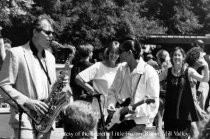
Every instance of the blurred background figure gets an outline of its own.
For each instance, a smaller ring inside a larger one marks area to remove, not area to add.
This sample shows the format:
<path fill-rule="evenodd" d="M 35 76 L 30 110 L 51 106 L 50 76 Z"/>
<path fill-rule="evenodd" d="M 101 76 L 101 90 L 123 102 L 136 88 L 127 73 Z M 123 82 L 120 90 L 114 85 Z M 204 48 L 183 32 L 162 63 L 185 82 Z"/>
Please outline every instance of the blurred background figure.
<path fill-rule="evenodd" d="M 158 64 L 154 59 L 153 55 L 150 53 L 148 53 L 145 57 L 145 62 L 146 62 L 150 65 L 156 70 L 160 69 L 159 68 L 159 65 Z"/>
<path fill-rule="evenodd" d="M 64 124 L 64 130 L 65 134 L 63 139 L 96 139 L 97 137 L 97 126 L 98 120 L 95 112 L 93 108 L 92 107 L 91 103 L 84 101 L 78 100 L 71 103 L 64 108 L 64 113 L 63 120 L 65 121 Z"/>
<path fill-rule="evenodd" d="M 77 53 L 79 57 L 80 58 L 76 61 L 75 62 L 71 71 L 70 85 L 72 89 L 73 93 L 73 96 L 74 100 L 83 100 L 87 101 L 92 102 L 92 99 L 90 98 L 86 98 L 82 96 L 87 95 L 87 93 L 84 88 L 83 88 L 76 83 L 75 80 L 76 75 L 79 73 L 92 65 L 94 64 L 90 62 L 91 57 L 92 59 L 93 51 L 93 46 L 90 44 L 86 44 L 84 45 L 80 45 L 78 48 L 78 53 Z"/>
<path fill-rule="evenodd" d="M 202 129 L 204 124 L 208 119 L 208 115 L 202 108 L 199 104 L 200 104 L 198 97 L 198 87 L 197 89 L 198 82 L 206 82 L 206 84 L 209 80 L 209 71 L 208 64 L 204 58 L 203 51 L 203 49 L 199 47 L 194 47 L 190 49 L 187 54 L 186 61 L 189 67 L 188 68 L 189 73 L 188 75 L 190 83 L 192 93 L 194 101 L 195 109 L 196 107 L 196 112 L 198 116 L 198 120 L 195 125 L 195 122 L 193 122 L 191 129 L 193 131 L 195 131 L 195 129 L 199 130 L 199 133 Z M 202 67 L 203 69 L 203 70 L 202 74 L 198 73 L 198 69 Z"/>
<path fill-rule="evenodd" d="M 168 51 L 162 49 L 158 51 L 156 55 L 158 64 L 159 64 L 160 68 L 158 69 L 166 69 L 172 66 L 172 65 L 170 61 L 170 56 L 168 52 Z"/>
<path fill-rule="evenodd" d="M 1 67 L 6 56 L 6 51 L 10 49 L 11 47 L 12 42 L 7 38 L 3 38 L 2 34 L 1 33 L 2 28 L 0 25 L 0 70 L 1 68 Z"/>
<path fill-rule="evenodd" d="M 158 131 L 162 138 L 163 138 L 164 135 L 163 132 L 162 128 L 163 124 L 163 120 L 162 122 L 163 115 L 165 104 L 166 88 L 167 83 L 165 79 L 164 80 L 160 80 L 160 101 L 159 110 L 156 118 L 155 125 L 156 123 L 156 127 Z M 160 74 L 164 71 L 168 70 L 168 68 L 172 67 L 171 61 L 170 61 L 171 59 L 169 54 L 167 50 L 162 49 L 160 50 L 156 53 L 157 62 L 159 66 L 157 70 L 158 73 Z"/>
<path fill-rule="evenodd" d="M 4 38 L 4 43 L 6 51 L 9 50 L 12 46 L 12 41 L 10 39 L 6 38 Z"/>
<path fill-rule="evenodd" d="M 200 106 L 203 110 L 207 111 L 207 110 L 209 106 L 209 83 L 207 82 L 197 82 L 196 89 L 197 87 L 197 96 Z M 205 43 L 201 40 L 196 40 L 193 45 L 195 47 L 197 47 L 201 49 L 203 56 L 205 60 L 208 64 L 209 66 L 210 62 L 209 55 L 206 54 L 205 49 Z M 204 66 L 200 67 L 197 69 L 198 73 L 203 75 L 204 73 L 203 74 L 204 70 L 204 67 L 202 67 Z"/>

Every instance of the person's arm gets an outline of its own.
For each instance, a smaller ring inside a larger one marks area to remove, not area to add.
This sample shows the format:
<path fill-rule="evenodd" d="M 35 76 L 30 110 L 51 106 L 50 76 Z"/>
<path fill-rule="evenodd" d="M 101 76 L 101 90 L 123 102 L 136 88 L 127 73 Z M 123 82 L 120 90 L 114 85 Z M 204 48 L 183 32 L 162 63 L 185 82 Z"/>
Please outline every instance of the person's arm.
<path fill-rule="evenodd" d="M 7 92 L 0 91 L 1 95 L 5 98 L 10 105 L 15 106 L 15 104 L 11 99 L 9 96 L 11 96 L 23 109 L 26 106 L 31 109 L 40 113 L 44 114 L 47 110 L 48 106 L 43 102 L 37 100 L 33 100 L 28 97 L 22 93 L 18 91 L 15 87 L 15 83 L 18 75 L 19 64 L 18 59 L 15 54 L 17 52 L 10 50 L 9 50 L 7 55 L 6 56 L 5 61 L 3 64 L 2 69 L 0 73 L 0 86 Z"/>
<path fill-rule="evenodd" d="M 197 81 L 202 82 L 208 82 L 209 80 L 209 68 L 207 63 L 203 58 L 202 63 L 203 68 L 204 66 L 203 75 L 198 73 L 195 69 L 191 68 L 189 68 L 189 77 L 190 77 L 197 80 Z"/>
<path fill-rule="evenodd" d="M 86 90 L 86 91 L 92 95 L 93 93 L 94 95 L 94 88 L 88 83 L 83 80 L 79 74 L 78 74 L 75 79 L 75 82 L 80 86 Z"/>
<path fill-rule="evenodd" d="M 88 82 L 92 81 L 95 77 L 98 71 L 98 69 L 100 65 L 100 63 L 97 63 L 93 65 L 82 71 L 76 75 L 75 80 L 76 83 L 83 88 L 92 95 L 95 93 L 94 90 L 94 89 Z"/>
<path fill-rule="evenodd" d="M 16 52 L 8 51 L 8 55 L 6 56 L 5 61 L 3 64 L 2 69 L 0 73 L 0 86 L 14 99 L 19 103 L 17 104 L 23 105 L 26 101 L 28 98 L 20 92 L 15 89 L 14 86 L 18 73 L 18 61 L 14 53 Z M 1 92 L 1 95 L 5 98 L 9 99 L 9 97 L 3 92 Z"/>
<path fill-rule="evenodd" d="M 0 62 L 1 66 L 6 56 L 6 53 L 4 43 L 3 37 L 1 33 L 2 28 L 0 26 L 0 58 L 1 64 Z"/>

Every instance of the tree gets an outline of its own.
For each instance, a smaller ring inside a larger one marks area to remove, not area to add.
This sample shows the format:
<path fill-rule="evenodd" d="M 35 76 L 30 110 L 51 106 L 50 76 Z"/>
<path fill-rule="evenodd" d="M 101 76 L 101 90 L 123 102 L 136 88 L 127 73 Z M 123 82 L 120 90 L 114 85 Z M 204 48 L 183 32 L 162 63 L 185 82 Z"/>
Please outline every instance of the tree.
<path fill-rule="evenodd" d="M 203 27 L 203 25 L 200 18 L 198 18 L 202 15 L 203 17 L 204 15 L 200 13 L 204 10 L 202 7 L 204 7 L 205 3 L 200 1 L 201 0 L 172 0 L 174 1 L 168 0 L 157 0 L 151 1 L 147 0 L 145 6 L 145 10 L 143 13 L 144 16 L 148 18 L 154 18 L 160 21 L 163 26 L 168 28 L 167 34 L 177 34 L 175 35 L 184 34 L 194 34 Z"/>
<path fill-rule="evenodd" d="M 210 2 L 207 0 L 136 0 L 43 0 L 9 0 L 9 2 L 5 1 L 0 1 L 0 24 L 4 27 L 6 36 L 12 39 L 16 46 L 26 41 L 30 36 L 30 32 L 28 31 L 34 18 L 40 14 L 45 13 L 51 16 L 55 21 L 55 33 L 56 31 L 55 39 L 62 43 L 68 43 L 76 46 L 82 43 L 92 43 L 96 48 L 100 48 L 106 46 L 106 44 L 112 40 L 121 38 L 124 35 L 129 34 L 133 35 L 137 38 L 140 39 L 150 34 L 172 34 L 176 35 L 187 34 L 193 34 L 205 32 L 206 34 L 209 30 L 209 24 L 210 16 L 208 12 L 210 8 Z"/>
<path fill-rule="evenodd" d="M 1 17 L 0 24 L 3 28 L 3 30 L 2 32 L 4 37 L 6 37 L 12 40 L 13 44 L 18 45 L 24 43 L 29 36 L 29 34 L 28 29 L 31 23 L 31 18 L 34 17 L 30 14 L 30 10 L 32 7 L 33 1 L 27 0 L 29 1 L 19 0 L 9 0 L 7 1 L 1 1 L 0 4 L 1 8 L 0 17 Z"/>
<path fill-rule="evenodd" d="M 150 33 L 165 33 L 166 29 L 159 24 L 158 20 L 149 20 L 145 17 L 141 17 L 139 13 L 139 9 L 141 5 L 141 2 L 136 3 L 127 1 L 128 3 L 125 1 L 124 5 L 119 5 L 118 1 L 109 0 L 103 1 L 97 0 L 87 1 L 69 0 L 61 1 L 60 10 L 56 13 L 54 15 L 59 23 L 61 23 L 59 28 L 61 33 L 58 37 L 62 42 L 66 42 L 71 43 L 74 45 L 78 45 L 82 43 L 89 43 L 93 44 L 97 49 L 102 47 L 112 40 L 120 38 L 122 35 L 129 34 L 135 35 L 137 38 L 141 38 L 141 37 Z"/>

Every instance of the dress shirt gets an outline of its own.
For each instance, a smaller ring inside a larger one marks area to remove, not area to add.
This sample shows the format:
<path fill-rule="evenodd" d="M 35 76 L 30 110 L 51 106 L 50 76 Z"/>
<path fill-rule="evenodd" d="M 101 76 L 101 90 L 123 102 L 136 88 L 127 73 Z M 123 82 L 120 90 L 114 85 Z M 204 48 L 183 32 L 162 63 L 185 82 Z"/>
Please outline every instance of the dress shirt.
<path fill-rule="evenodd" d="M 114 81 L 108 93 L 108 105 L 113 104 L 114 106 L 117 102 L 122 103 L 126 98 L 130 97 L 132 101 L 131 104 L 134 104 L 138 102 L 143 100 L 146 97 L 155 99 L 155 103 L 149 104 L 143 104 L 139 106 L 135 109 L 135 113 L 126 117 L 129 119 L 133 119 L 136 123 L 137 124 L 151 124 L 153 121 L 158 111 L 159 103 L 159 95 L 160 89 L 159 78 L 157 73 L 153 67 L 149 65 L 141 58 L 140 59 L 135 69 L 131 72 L 129 66 L 125 63 L 121 64 L 121 66 L 118 70 Z"/>

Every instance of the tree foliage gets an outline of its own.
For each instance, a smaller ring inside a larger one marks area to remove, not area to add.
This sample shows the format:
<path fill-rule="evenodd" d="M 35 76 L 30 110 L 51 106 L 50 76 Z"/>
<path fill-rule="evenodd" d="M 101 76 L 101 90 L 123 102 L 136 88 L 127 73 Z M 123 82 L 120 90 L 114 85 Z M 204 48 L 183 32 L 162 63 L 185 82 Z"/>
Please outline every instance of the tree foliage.
<path fill-rule="evenodd" d="M 183 34 L 194 34 L 199 33 L 206 27 L 205 23 L 207 15 L 207 11 L 209 11 L 210 1 L 206 0 L 172 0 L 174 1 L 168 0 L 156 0 L 150 1 L 148 0 L 144 6 L 145 10 L 141 13 L 148 18 L 154 18 L 160 21 L 162 21 L 161 22 L 163 26 L 168 28 L 167 34 L 178 34 L 176 35 Z"/>
<path fill-rule="evenodd" d="M 5 36 L 10 38 L 16 46 L 26 41 L 30 38 L 29 32 L 30 26 L 35 17 L 43 13 L 50 15 L 55 21 L 55 33 L 56 31 L 55 39 L 63 43 L 69 43 L 77 46 L 82 43 L 92 43 L 97 49 L 105 46 L 110 40 L 119 39 L 124 35 L 129 34 L 136 36 L 136 38 L 140 39 L 150 34 L 172 34 L 176 35 L 185 34 L 208 33 L 210 17 L 209 11 L 210 5 L 208 0 L 151 0 L 77 0 L 30 0 L 26 1 L 22 0 L 9 0 L 0 2 L 0 25 L 3 26 L 6 31 Z"/>

